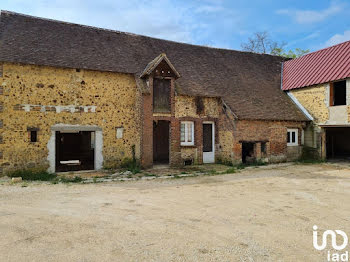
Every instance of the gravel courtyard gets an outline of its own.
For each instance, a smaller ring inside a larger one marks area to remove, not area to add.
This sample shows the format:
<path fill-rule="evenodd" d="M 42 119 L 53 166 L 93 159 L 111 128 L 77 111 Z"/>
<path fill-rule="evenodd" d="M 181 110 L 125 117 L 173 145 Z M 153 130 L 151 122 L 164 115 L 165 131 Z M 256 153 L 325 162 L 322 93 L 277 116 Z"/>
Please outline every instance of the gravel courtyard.
<path fill-rule="evenodd" d="M 28 183 L 28 187 L 22 187 L 21 183 L 12 185 L 6 184 L 0 185 L 0 261 L 326 261 L 326 252 L 314 250 L 312 243 L 312 227 L 315 223 L 321 232 L 328 229 L 341 229 L 350 235 L 350 165 L 339 166 L 328 164 L 298 165 L 289 164 L 246 169 L 238 173 L 222 175 L 174 179 L 156 179 L 147 181 L 116 182 L 92 184 L 66 184 Z"/>

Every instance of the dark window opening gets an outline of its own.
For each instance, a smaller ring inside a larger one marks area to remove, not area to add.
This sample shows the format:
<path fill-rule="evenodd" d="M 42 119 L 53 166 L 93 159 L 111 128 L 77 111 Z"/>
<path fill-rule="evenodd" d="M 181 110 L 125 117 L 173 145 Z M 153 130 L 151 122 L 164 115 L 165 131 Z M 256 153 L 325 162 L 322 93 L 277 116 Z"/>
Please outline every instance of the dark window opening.
<path fill-rule="evenodd" d="M 199 114 L 203 113 L 204 111 L 204 105 L 202 97 L 198 97 L 198 95 L 195 99 L 196 109 L 196 113 Z"/>
<path fill-rule="evenodd" d="M 255 143 L 251 142 L 242 142 L 242 162 L 245 163 L 250 163 L 255 162 L 255 153 L 254 151 Z"/>
<path fill-rule="evenodd" d="M 161 79 L 155 78 L 153 82 L 153 111 L 155 112 L 159 112 L 163 113 L 166 112 L 170 112 L 170 80 L 166 79 Z"/>
<path fill-rule="evenodd" d="M 37 131 L 30 131 L 30 142 L 37 142 Z"/>
<path fill-rule="evenodd" d="M 346 81 L 338 81 L 340 82 L 335 82 L 330 86 L 331 90 L 330 92 L 331 94 L 331 99 L 333 99 L 334 100 L 330 102 L 334 102 L 330 105 L 336 106 L 341 105 L 346 105 Z"/>
<path fill-rule="evenodd" d="M 184 160 L 184 165 L 186 166 L 194 164 L 193 163 L 193 159 L 186 159 L 188 160 Z"/>
<path fill-rule="evenodd" d="M 267 153 L 266 142 L 262 142 L 261 145 L 261 152 L 262 154 L 266 154 Z"/>

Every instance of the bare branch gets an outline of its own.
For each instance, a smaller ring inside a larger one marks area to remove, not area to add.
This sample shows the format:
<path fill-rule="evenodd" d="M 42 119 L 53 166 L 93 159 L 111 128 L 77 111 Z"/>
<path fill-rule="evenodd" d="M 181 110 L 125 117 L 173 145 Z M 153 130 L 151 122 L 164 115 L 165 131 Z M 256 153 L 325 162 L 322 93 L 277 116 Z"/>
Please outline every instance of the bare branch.
<path fill-rule="evenodd" d="M 281 43 L 271 40 L 267 31 L 263 31 L 265 32 L 256 32 L 253 37 L 249 37 L 247 43 L 242 43 L 241 46 L 242 50 L 256 53 L 273 54 L 278 54 L 282 52 L 284 47 L 287 44 L 283 42 Z"/>

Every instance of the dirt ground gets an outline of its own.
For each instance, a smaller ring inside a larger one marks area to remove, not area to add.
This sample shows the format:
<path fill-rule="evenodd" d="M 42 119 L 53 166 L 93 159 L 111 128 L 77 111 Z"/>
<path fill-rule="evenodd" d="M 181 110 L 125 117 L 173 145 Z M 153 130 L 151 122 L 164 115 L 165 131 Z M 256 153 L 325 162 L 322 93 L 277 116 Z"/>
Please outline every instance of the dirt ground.
<path fill-rule="evenodd" d="M 91 184 L 68 184 L 28 183 L 28 187 L 22 187 L 21 183 L 12 185 L 6 184 L 0 185 L 0 261 L 6 261 L 262 261 L 326 261 L 326 251 L 317 251 L 312 246 L 312 227 L 316 224 L 321 232 L 328 229 L 341 229 L 350 236 L 350 164 L 341 166 L 328 164 L 300 165 L 291 164 L 246 169 L 238 173 L 232 174 L 174 179 L 161 179 Z"/>

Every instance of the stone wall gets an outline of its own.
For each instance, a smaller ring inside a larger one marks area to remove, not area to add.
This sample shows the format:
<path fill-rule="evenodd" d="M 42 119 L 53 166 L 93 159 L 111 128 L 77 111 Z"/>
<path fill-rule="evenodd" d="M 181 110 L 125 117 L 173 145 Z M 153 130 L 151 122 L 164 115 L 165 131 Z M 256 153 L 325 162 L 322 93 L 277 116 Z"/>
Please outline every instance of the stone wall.
<path fill-rule="evenodd" d="M 329 84 L 323 84 L 319 85 L 305 88 L 295 89 L 290 91 L 295 97 L 302 105 L 313 117 L 315 123 L 325 123 L 329 118 Z"/>
<path fill-rule="evenodd" d="M 299 102 L 312 116 L 314 119 L 313 123 L 305 130 L 305 146 L 316 148 L 319 154 L 322 158 L 326 158 L 325 130 L 319 126 L 322 125 L 348 125 L 350 122 L 350 79 L 346 79 L 346 91 L 347 95 L 346 100 L 346 105 L 334 106 L 330 106 L 330 83 L 321 84 L 304 88 L 296 89 L 289 91 Z"/>
<path fill-rule="evenodd" d="M 51 134 L 51 126 L 58 124 L 81 125 L 93 125 L 102 128 L 103 138 L 103 154 L 106 166 L 113 166 L 125 157 L 131 157 L 131 149 L 134 144 L 136 148 L 136 156 L 140 158 L 140 134 L 139 111 L 136 110 L 138 101 L 135 80 L 133 75 L 116 73 L 91 71 L 86 70 L 57 68 L 42 66 L 23 65 L 6 63 L 3 66 L 3 73 L 0 79 L 1 83 L 0 101 L 3 105 L 3 109 L 0 114 L 3 125 L 1 131 L 2 141 L 0 148 L 2 153 L 1 166 L 6 168 L 30 164 L 35 165 L 47 165 L 48 144 Z M 28 126 L 38 128 L 38 142 L 32 143 L 29 140 Z M 116 139 L 116 127 L 124 127 L 123 138 Z"/>
<path fill-rule="evenodd" d="M 204 97 L 198 98 L 202 101 L 197 103 L 202 103 L 203 105 L 203 109 L 201 113 L 197 112 L 197 110 L 196 100 L 198 101 L 199 100 L 194 97 L 186 96 L 176 96 L 175 111 L 175 117 L 179 118 L 180 117 L 190 117 L 201 118 L 205 117 L 218 118 L 220 113 L 220 109 L 219 105 L 220 103 L 218 98 Z"/>
<path fill-rule="evenodd" d="M 347 105 L 339 106 L 330 106 L 330 84 L 328 83 L 313 86 L 304 88 L 296 89 L 289 91 L 302 105 L 313 117 L 315 125 L 322 124 L 328 124 L 333 125 L 342 124 L 346 124 L 350 122 L 350 79 L 346 79 L 346 86 L 347 98 L 346 96 Z"/>

